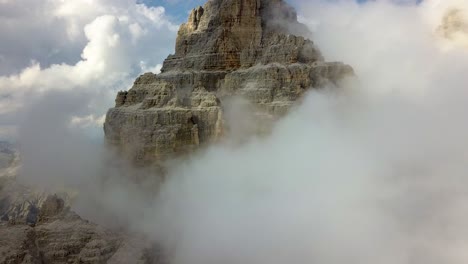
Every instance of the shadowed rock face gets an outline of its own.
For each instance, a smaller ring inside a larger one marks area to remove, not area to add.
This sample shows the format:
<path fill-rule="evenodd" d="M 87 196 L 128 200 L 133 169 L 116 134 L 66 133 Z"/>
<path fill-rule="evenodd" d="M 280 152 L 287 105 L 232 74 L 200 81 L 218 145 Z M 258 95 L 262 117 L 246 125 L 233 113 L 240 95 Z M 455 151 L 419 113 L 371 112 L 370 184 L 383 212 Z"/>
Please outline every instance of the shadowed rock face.
<path fill-rule="evenodd" d="M 137 163 L 148 164 L 178 154 L 190 152 L 202 145 L 216 141 L 231 130 L 225 123 L 226 102 L 235 97 L 242 97 L 255 107 L 256 117 L 261 125 L 260 131 L 265 131 L 272 121 L 285 114 L 292 104 L 298 100 L 310 88 L 318 88 L 331 83 L 335 84 L 346 75 L 352 75 L 353 71 L 350 66 L 335 62 L 326 62 L 313 42 L 300 35 L 310 35 L 305 26 L 297 22 L 297 16 L 293 8 L 281 0 L 210 0 L 204 6 L 193 9 L 188 21 L 180 27 L 176 43 L 175 54 L 171 55 L 165 60 L 160 74 L 147 73 L 139 77 L 129 91 L 119 92 L 116 99 L 116 106 L 108 111 L 104 128 L 107 141 L 116 146 L 127 156 Z"/>
<path fill-rule="evenodd" d="M 160 247 L 143 237 L 132 235 L 102 227 L 81 218 L 70 209 L 65 200 L 56 195 L 51 195 L 44 192 L 38 192 L 28 187 L 18 184 L 14 177 L 0 177 L 0 263 L 35 263 L 39 264 L 60 263 L 86 263 L 93 264 L 116 263 L 162 264 L 166 263 Z"/>

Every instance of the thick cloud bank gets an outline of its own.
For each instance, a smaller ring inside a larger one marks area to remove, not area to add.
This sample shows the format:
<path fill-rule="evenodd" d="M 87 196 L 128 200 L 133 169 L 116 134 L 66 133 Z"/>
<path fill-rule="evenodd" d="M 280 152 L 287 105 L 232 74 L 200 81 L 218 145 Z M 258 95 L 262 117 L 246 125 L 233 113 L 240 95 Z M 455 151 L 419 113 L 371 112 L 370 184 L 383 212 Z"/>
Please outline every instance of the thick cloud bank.
<path fill-rule="evenodd" d="M 172 170 L 156 202 L 153 217 L 149 215 L 139 226 L 152 231 L 155 238 L 163 238 L 176 263 L 313 263 L 324 264 L 381 263 L 415 264 L 443 263 L 460 264 L 468 262 L 468 224 L 467 164 L 468 160 L 467 85 L 468 51 L 462 41 L 468 6 L 464 1 L 428 1 L 418 5 L 380 1 L 359 5 L 346 1 L 335 1 L 331 4 L 304 2 L 302 9 L 303 20 L 314 29 L 314 38 L 328 59 L 343 60 L 355 67 L 359 80 L 350 80 L 341 90 L 331 89 L 310 93 L 302 105 L 279 123 L 271 137 L 255 140 L 239 148 L 215 147 Z M 440 33 L 451 10 L 459 10 L 453 29 L 458 37 L 453 38 Z"/>
<path fill-rule="evenodd" d="M 121 221 L 134 231 L 143 232 L 163 244 L 174 264 L 239 263 L 259 264 L 292 263 L 338 264 L 465 264 L 468 260 L 468 192 L 466 188 L 468 184 L 468 125 L 466 121 L 468 90 L 468 50 L 464 44 L 468 7 L 465 1 L 425 1 L 418 5 L 403 1 L 375 1 L 360 5 L 347 1 L 334 1 L 330 3 L 303 1 L 300 7 L 303 21 L 314 30 L 313 36 L 327 59 L 345 61 L 355 68 L 358 78 L 346 81 L 341 89 L 330 87 L 309 93 L 303 102 L 276 126 L 271 136 L 264 138 L 254 138 L 240 146 L 214 146 L 188 160 L 174 162 L 156 197 L 152 197 L 124 178 L 147 172 L 111 168 L 99 158 L 95 146 L 89 148 L 81 141 L 72 141 L 68 144 L 41 147 L 42 141 L 48 144 L 63 135 L 73 136 L 68 125 L 59 126 L 63 132 L 47 134 L 54 120 L 63 124 L 83 109 L 75 105 L 76 98 L 49 92 L 38 102 L 48 108 L 33 107 L 24 120 L 40 120 L 34 109 L 53 113 L 60 109 L 68 110 L 52 116 L 44 123 L 27 122 L 20 130 L 23 140 L 32 139 L 25 150 L 22 178 L 40 184 L 59 183 L 86 188 L 86 199 L 78 199 L 76 209 L 86 216 L 105 224 Z M 121 24 L 106 16 L 93 21 L 104 28 Z M 60 75 L 44 73 L 64 66 L 52 66 L 38 72 L 57 79 Z M 42 136 L 38 142 L 30 133 L 33 127 L 40 128 Z M 74 161 L 68 166 L 55 166 L 54 160 L 63 159 L 60 164 L 67 164 L 67 156 Z M 111 46 L 117 37 L 110 33 L 103 41 Z M 56 97 L 63 98 L 66 108 L 54 102 Z M 101 40 L 102 34 L 93 34 L 92 25 L 87 33 Z M 102 185 L 95 182 L 100 175 L 107 176 Z M 127 66 L 115 62 L 117 69 L 125 70 Z M 120 60 L 116 54 L 110 53 L 108 58 Z M 47 169 L 37 169 L 47 163 Z"/>

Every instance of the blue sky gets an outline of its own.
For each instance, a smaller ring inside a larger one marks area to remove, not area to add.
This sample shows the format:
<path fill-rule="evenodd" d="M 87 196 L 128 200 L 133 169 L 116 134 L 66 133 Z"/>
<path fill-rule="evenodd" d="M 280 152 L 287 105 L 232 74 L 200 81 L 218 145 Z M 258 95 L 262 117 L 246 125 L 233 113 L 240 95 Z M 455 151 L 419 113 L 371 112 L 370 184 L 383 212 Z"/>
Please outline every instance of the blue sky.
<path fill-rule="evenodd" d="M 192 9 L 196 7 L 204 4 L 207 0 L 138 0 L 144 3 L 149 6 L 161 6 L 165 7 L 168 15 L 174 18 L 175 22 L 181 23 L 185 21 L 187 17 L 188 12 Z M 298 2 L 304 0 L 287 0 L 291 5 L 296 6 Z M 360 3 L 366 2 L 371 0 L 354 0 Z M 423 0 L 418 0 L 419 3 Z"/>
<path fill-rule="evenodd" d="M 166 8 L 166 12 L 178 22 L 183 22 L 186 20 L 187 14 L 193 8 L 204 4 L 207 0 L 139 0 L 149 6 L 163 6 Z M 291 5 L 295 6 L 295 3 L 302 0 L 287 0 Z M 359 2 L 365 2 L 369 0 L 355 0 Z"/>
<path fill-rule="evenodd" d="M 166 8 L 166 12 L 178 22 L 182 22 L 186 20 L 187 14 L 190 10 L 197 6 L 203 5 L 207 0 L 139 0 L 149 6 L 163 6 Z"/>

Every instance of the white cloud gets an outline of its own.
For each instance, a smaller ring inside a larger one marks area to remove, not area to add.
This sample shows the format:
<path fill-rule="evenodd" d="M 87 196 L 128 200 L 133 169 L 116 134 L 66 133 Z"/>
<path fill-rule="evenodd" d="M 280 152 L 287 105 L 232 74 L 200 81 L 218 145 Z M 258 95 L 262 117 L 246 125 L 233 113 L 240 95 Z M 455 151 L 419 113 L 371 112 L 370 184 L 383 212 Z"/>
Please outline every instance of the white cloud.
<path fill-rule="evenodd" d="M 109 1 L 105 0 L 95 1 L 82 0 L 78 1 L 31 1 L 23 0 L 2 3 L 5 16 L 1 16 L 0 20 L 8 22 L 0 25 L 0 33 L 6 33 L 6 41 L 0 44 L 0 50 L 14 50 L 10 56 L 2 54 L 6 61 L 17 60 L 19 66 L 28 61 L 27 65 L 16 74 L 0 76 L 0 108 L 3 113 L 7 112 L 19 111 L 30 101 L 32 96 L 51 90 L 86 91 L 90 96 L 89 102 L 83 102 L 85 108 L 92 105 L 87 115 L 101 115 L 111 106 L 117 90 L 127 89 L 135 77 L 143 71 L 156 71 L 163 60 L 172 50 L 177 26 L 166 17 L 164 7 L 148 7 L 132 1 Z M 33 46 L 41 44 L 46 39 L 45 48 L 39 48 L 36 54 L 26 52 L 24 56 L 14 57 L 23 50 L 34 50 Z M 51 50 L 57 54 L 53 60 L 41 56 Z M 63 52 L 80 55 L 71 59 L 66 56 L 62 57 Z M 42 35 L 43 28 L 50 28 L 51 34 Z M 14 62 L 11 68 L 4 72 L 16 72 Z M 37 11 L 31 16 L 31 8 L 29 4 Z M 27 34 L 37 29 L 39 33 Z M 25 47 L 16 43 L 24 43 Z M 5 14 L 10 11 L 8 18 Z M 21 20 L 21 24 L 15 24 Z M 67 50 L 70 45 L 71 50 Z"/>
<path fill-rule="evenodd" d="M 358 5 L 345 0 L 319 6 L 304 1 L 303 21 L 314 25 L 314 38 L 328 59 L 344 61 L 353 65 L 358 75 L 358 80 L 348 82 L 340 89 L 327 89 L 309 93 L 300 106 L 278 123 L 270 137 L 254 139 L 241 146 L 218 145 L 197 153 L 188 160 L 178 160 L 170 167 L 156 199 L 151 199 L 140 189 L 124 180 L 108 181 L 93 197 L 86 191 L 86 198 L 95 199 L 115 221 L 120 220 L 130 224 L 132 229 L 147 234 L 165 246 L 172 263 L 221 263 L 274 264 L 278 263 L 389 264 L 464 264 L 468 262 L 467 245 L 468 195 L 466 191 L 468 170 L 468 124 L 466 120 L 468 93 L 466 89 L 468 61 L 467 50 L 460 45 L 445 49 L 437 32 L 441 20 L 429 14 L 426 5 L 394 5 L 390 0 Z M 119 170 L 124 178 L 136 175 L 134 171 Z M 88 215 L 96 218 L 96 212 Z"/>
<path fill-rule="evenodd" d="M 105 115 L 100 116 L 96 116 L 93 114 L 89 114 L 91 115 L 83 116 L 76 116 L 72 117 L 70 124 L 75 127 L 79 129 L 84 127 L 101 126 L 104 124 L 105 119 Z"/>
<path fill-rule="evenodd" d="M 441 263 L 460 264 L 467 263 L 468 200 L 467 192 L 468 130 L 466 115 L 468 111 L 467 75 L 468 55 L 465 47 L 456 45 L 447 50 L 441 43 L 446 41 L 436 31 L 442 19 L 430 15 L 427 5 L 397 5 L 390 1 L 380 1 L 359 5 L 349 1 L 335 1 L 331 3 L 303 1 L 302 20 L 314 26 L 314 39 L 328 59 L 343 61 L 354 66 L 358 75 L 356 82 L 349 82 L 340 90 L 326 90 L 309 94 L 301 106 L 279 123 L 271 137 L 255 140 L 240 147 L 215 146 L 186 162 L 179 162 L 170 172 L 154 207 L 153 216 L 145 209 L 146 218 L 137 218 L 135 226 L 163 241 L 173 255 L 173 263 L 309 263 L 360 264 L 364 263 L 431 264 Z M 464 0 L 458 7 L 467 6 Z"/>

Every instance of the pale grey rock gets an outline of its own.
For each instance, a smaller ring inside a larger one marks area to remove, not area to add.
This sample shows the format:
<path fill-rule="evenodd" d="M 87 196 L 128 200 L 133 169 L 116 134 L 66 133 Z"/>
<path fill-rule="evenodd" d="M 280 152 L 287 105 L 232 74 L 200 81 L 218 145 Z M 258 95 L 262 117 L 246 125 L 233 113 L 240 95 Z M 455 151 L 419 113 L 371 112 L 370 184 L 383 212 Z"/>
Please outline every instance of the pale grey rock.
<path fill-rule="evenodd" d="M 176 43 L 175 54 L 171 55 L 165 60 L 160 74 L 147 73 L 137 78 L 132 88 L 128 91 L 119 92 L 116 99 L 116 106 L 108 111 L 104 128 L 107 142 L 116 147 L 131 160 L 143 164 L 149 164 L 171 157 L 191 152 L 210 143 L 217 142 L 232 130 L 226 122 L 226 102 L 235 97 L 242 97 L 256 106 L 254 115 L 260 128 L 255 130 L 267 132 L 274 121 L 282 116 L 311 88 L 320 88 L 330 84 L 336 85 L 345 77 L 353 74 L 353 70 L 350 66 L 336 62 L 325 62 L 323 57 L 313 42 L 302 36 L 310 34 L 305 26 L 297 22 L 297 16 L 293 8 L 281 0 L 212 0 L 192 11 L 187 22 L 180 27 Z"/>

